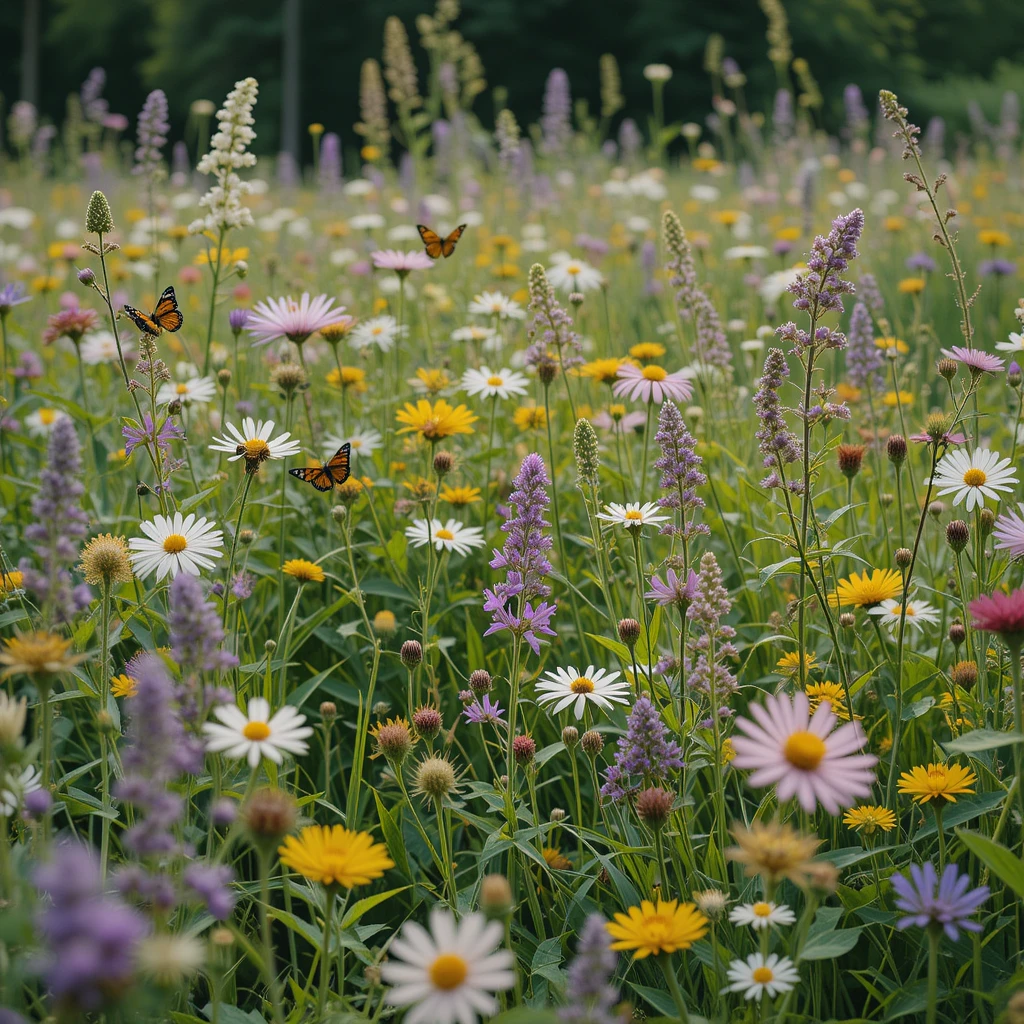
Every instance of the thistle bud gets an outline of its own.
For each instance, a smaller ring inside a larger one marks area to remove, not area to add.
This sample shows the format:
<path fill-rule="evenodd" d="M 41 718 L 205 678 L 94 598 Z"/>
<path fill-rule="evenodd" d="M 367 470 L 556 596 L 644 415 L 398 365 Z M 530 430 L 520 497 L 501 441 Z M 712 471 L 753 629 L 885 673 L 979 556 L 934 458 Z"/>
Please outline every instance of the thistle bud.
<path fill-rule="evenodd" d="M 988 536 L 993 530 L 996 520 L 996 514 L 994 510 L 989 508 L 983 508 L 980 513 L 979 518 L 979 527 L 983 538 Z"/>
<path fill-rule="evenodd" d="M 416 710 L 412 717 L 413 725 L 418 735 L 429 740 L 437 736 L 443 725 L 443 719 L 439 711 L 432 707 L 426 706 Z"/>
<path fill-rule="evenodd" d="M 269 655 L 275 654 L 277 647 L 277 642 L 272 639 L 267 639 L 264 644 L 265 652 Z"/>
<path fill-rule="evenodd" d="M 474 694 L 481 695 L 491 692 L 492 687 L 492 679 L 490 674 L 484 669 L 477 669 L 472 672 L 469 679 L 469 684 Z"/>
<path fill-rule="evenodd" d="M 94 271 L 90 268 L 86 267 L 79 270 L 77 274 L 79 282 L 86 286 L 92 286 L 96 279 Z"/>
<path fill-rule="evenodd" d="M 651 787 L 641 791 L 637 798 L 636 803 L 637 814 L 644 823 L 655 829 L 663 827 L 670 817 L 674 800 L 674 794 L 667 790 L 657 787 Z"/>
<path fill-rule="evenodd" d="M 581 747 L 588 756 L 595 758 L 599 756 L 603 750 L 604 742 L 603 738 L 600 732 L 592 729 L 585 732 L 581 739 Z"/>
<path fill-rule="evenodd" d="M 482 880 L 480 891 L 480 909 L 489 919 L 498 919 L 507 916 L 513 908 L 513 895 L 511 887 L 505 876 L 498 874 L 486 875 Z"/>
<path fill-rule="evenodd" d="M 332 507 L 331 516 L 335 523 L 341 524 L 346 520 L 348 513 L 347 506 L 338 504 Z"/>
<path fill-rule="evenodd" d="M 846 629 L 851 629 L 855 627 L 856 623 L 856 617 L 854 613 L 850 612 L 843 612 L 839 617 L 839 624 Z"/>
<path fill-rule="evenodd" d="M 635 646 L 641 635 L 641 628 L 640 624 L 636 619 L 628 618 L 624 618 L 618 622 L 618 634 L 621 642 L 631 649 Z"/>
<path fill-rule="evenodd" d="M 957 553 L 962 552 L 968 545 L 970 538 L 969 528 L 965 522 L 960 520 L 953 520 L 946 526 L 946 540 L 948 545 Z"/>
<path fill-rule="evenodd" d="M 966 636 L 966 630 L 962 622 L 956 621 L 950 624 L 948 632 L 948 636 L 951 643 L 958 648 L 965 642 Z"/>
<path fill-rule="evenodd" d="M 451 452 L 445 451 L 439 451 L 434 455 L 433 464 L 434 471 L 439 478 L 451 473 L 455 466 L 455 457 Z"/>
<path fill-rule="evenodd" d="M 550 822 L 558 824 L 566 820 L 567 814 L 564 809 L 555 807 L 551 811 L 549 817 Z"/>
<path fill-rule="evenodd" d="M 223 368 L 218 371 L 217 376 L 217 380 L 220 386 L 225 390 L 228 388 L 232 379 L 232 374 L 231 370 L 227 368 Z"/>
<path fill-rule="evenodd" d="M 937 364 L 937 370 L 940 376 L 947 381 L 951 381 L 956 377 L 958 370 L 958 365 L 956 361 L 947 357 L 939 360 Z"/>
<path fill-rule="evenodd" d="M 108 200 L 102 191 L 97 190 L 93 192 L 88 205 L 86 217 L 85 228 L 87 233 L 108 234 L 114 230 L 114 225 Z"/>
<path fill-rule="evenodd" d="M 973 661 L 964 660 L 956 663 L 950 668 L 950 678 L 954 686 L 968 691 L 974 688 L 978 677 L 978 665 Z"/>
<path fill-rule="evenodd" d="M 407 640 L 402 645 L 400 652 L 400 658 L 402 663 L 407 669 L 412 670 L 418 667 L 421 663 L 423 659 L 423 653 L 421 643 L 416 640 Z"/>
<path fill-rule="evenodd" d="M 536 743 L 529 735 L 518 735 L 513 740 L 513 755 L 517 764 L 524 766 L 533 762 L 536 754 Z"/>
<path fill-rule="evenodd" d="M 901 434 L 891 434 L 887 440 L 886 450 L 889 460 L 895 465 L 899 466 L 906 460 L 908 449 L 906 440 Z"/>
<path fill-rule="evenodd" d="M 249 797 L 242 809 L 243 820 L 254 844 L 272 846 L 295 827 L 298 814 L 296 802 L 291 795 L 280 789 L 266 787 L 257 790 Z"/>
<path fill-rule="evenodd" d="M 324 701 L 319 705 L 319 710 L 323 723 L 329 726 L 333 724 L 337 716 L 337 707 L 335 703 L 331 701 Z"/>
<path fill-rule="evenodd" d="M 913 559 L 913 553 L 910 549 L 901 547 L 896 550 L 894 554 L 894 559 L 898 568 L 905 569 L 909 567 Z"/>
<path fill-rule="evenodd" d="M 848 479 L 852 479 L 860 472 L 863 458 L 866 449 L 865 445 L 842 444 L 837 447 L 837 459 L 840 472 Z"/>
<path fill-rule="evenodd" d="M 238 532 L 238 543 L 245 547 L 251 546 L 256 541 L 256 535 L 255 531 L 249 528 L 245 528 Z"/>
<path fill-rule="evenodd" d="M 577 728 L 573 726 L 566 726 L 562 731 L 561 736 L 563 744 L 567 749 L 571 750 L 576 746 L 579 741 L 579 733 Z"/>
<path fill-rule="evenodd" d="M 591 423 L 586 418 L 580 418 L 577 422 L 574 430 L 573 447 L 580 482 L 592 487 L 596 487 L 598 483 L 600 465 L 598 441 L 596 433 Z"/>

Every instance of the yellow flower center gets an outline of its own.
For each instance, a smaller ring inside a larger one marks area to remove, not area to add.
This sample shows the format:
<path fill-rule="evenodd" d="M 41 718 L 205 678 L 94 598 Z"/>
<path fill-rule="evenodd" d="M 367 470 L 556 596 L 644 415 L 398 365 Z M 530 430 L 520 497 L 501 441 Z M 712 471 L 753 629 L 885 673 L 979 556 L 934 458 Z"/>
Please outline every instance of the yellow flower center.
<path fill-rule="evenodd" d="M 642 521 L 643 517 L 641 510 L 633 510 L 626 510 L 624 517 L 625 519 L 631 521 Z"/>
<path fill-rule="evenodd" d="M 270 448 L 266 441 L 259 439 L 252 439 L 246 441 L 242 446 L 244 453 L 246 459 L 252 461 L 262 461 L 270 457 Z"/>
<path fill-rule="evenodd" d="M 163 543 L 163 548 L 166 553 L 171 554 L 175 554 L 179 553 L 187 548 L 188 544 L 186 537 L 180 534 L 172 533 L 167 536 Z"/>
<path fill-rule="evenodd" d="M 977 468 L 972 468 L 964 473 L 963 478 L 964 484 L 971 487 L 979 487 L 985 484 L 987 477 L 986 473 L 982 470 Z"/>
<path fill-rule="evenodd" d="M 189 390 L 189 386 L 184 383 L 179 383 L 176 387 L 176 393 L 179 395 L 184 395 L 188 394 Z"/>
<path fill-rule="evenodd" d="M 429 968 L 430 980 L 435 987 L 444 991 L 450 991 L 462 985 L 468 976 L 468 965 L 461 955 L 450 953 L 443 953 L 436 958 Z"/>
<path fill-rule="evenodd" d="M 571 691 L 576 694 L 581 694 L 592 693 L 595 689 L 593 681 L 586 677 L 577 677 L 570 685 Z"/>
<path fill-rule="evenodd" d="M 379 335 L 384 333 L 384 328 L 380 326 L 376 326 L 371 329 L 371 333 L 374 335 Z"/>
<path fill-rule="evenodd" d="M 672 920 L 664 915 L 655 914 L 644 918 L 643 924 L 645 941 L 645 945 L 652 948 L 661 948 L 666 940 L 673 936 Z"/>
<path fill-rule="evenodd" d="M 771 912 L 771 905 L 765 902 L 760 902 L 753 904 L 752 909 L 755 916 L 762 918 L 766 918 L 770 916 Z"/>
<path fill-rule="evenodd" d="M 774 975 L 772 970 L 764 965 L 753 970 L 752 975 L 752 979 L 755 983 L 764 985 L 770 983 L 773 979 Z"/>
<path fill-rule="evenodd" d="M 446 528 L 441 528 L 435 532 L 435 538 L 447 541 L 450 541 L 454 539 L 454 533 Z"/>
<path fill-rule="evenodd" d="M 259 721 L 251 721 L 246 724 L 242 731 L 243 736 L 248 740 L 255 741 L 262 741 L 266 739 L 270 736 L 271 731 L 267 723 Z"/>
<path fill-rule="evenodd" d="M 650 381 L 663 381 L 668 375 L 665 369 L 656 365 L 648 365 L 643 368 L 642 373 L 643 377 Z"/>
<path fill-rule="evenodd" d="M 786 742 L 783 751 L 785 759 L 793 766 L 802 770 L 809 771 L 817 768 L 827 752 L 826 746 L 822 739 L 808 731 L 802 730 L 793 733 Z"/>
<path fill-rule="evenodd" d="M 566 266 L 566 272 L 572 276 L 576 276 L 582 272 L 582 268 L 579 264 L 571 263 Z"/>
<path fill-rule="evenodd" d="M 41 424 L 47 426 L 52 425 L 56 419 L 56 410 L 48 408 L 39 409 L 39 419 Z"/>
<path fill-rule="evenodd" d="M 503 378 L 497 375 L 493 375 L 488 378 L 487 383 L 489 386 L 496 387 L 503 385 Z"/>

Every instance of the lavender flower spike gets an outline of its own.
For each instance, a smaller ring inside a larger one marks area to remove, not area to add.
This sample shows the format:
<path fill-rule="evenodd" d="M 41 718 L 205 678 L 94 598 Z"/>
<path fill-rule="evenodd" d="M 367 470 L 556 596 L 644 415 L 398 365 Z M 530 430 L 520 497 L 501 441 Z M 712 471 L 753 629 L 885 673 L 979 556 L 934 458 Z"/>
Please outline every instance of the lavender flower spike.
<path fill-rule="evenodd" d="M 761 486 L 769 489 L 782 486 L 782 480 L 778 471 L 778 463 L 785 465 L 798 462 L 802 455 L 802 446 L 785 422 L 784 409 L 778 393 L 789 374 L 789 370 L 784 353 L 779 348 L 770 348 L 766 357 L 761 377 L 758 382 L 759 388 L 753 399 L 758 418 L 761 422 L 761 428 L 756 434 L 764 466 L 771 471 L 761 482 Z M 790 481 L 790 490 L 797 490 L 801 484 L 797 481 Z"/>
<path fill-rule="evenodd" d="M 629 716 L 626 734 L 618 740 L 618 749 L 615 755 L 615 763 L 605 771 L 606 782 L 601 789 L 601 795 L 614 802 L 624 799 L 645 781 L 665 779 L 671 771 L 681 768 L 683 764 L 682 751 L 675 741 L 667 738 L 667 729 L 648 696 L 642 694 L 637 700 Z"/>
<path fill-rule="evenodd" d="M 154 177 L 160 172 L 162 163 L 161 151 L 166 142 L 169 128 L 167 99 L 163 91 L 157 88 L 148 94 L 138 118 L 137 132 L 138 146 L 135 152 L 135 165 L 131 173 L 147 177 Z"/>
<path fill-rule="evenodd" d="M 220 617 L 214 604 L 205 600 L 198 578 L 187 573 L 179 573 L 171 583 L 169 623 L 171 654 L 181 669 L 183 677 L 187 678 L 206 671 L 219 673 L 238 666 L 238 657 L 222 648 L 224 633 Z"/>
<path fill-rule="evenodd" d="M 541 124 L 543 135 L 543 147 L 546 152 L 556 154 L 564 152 L 572 134 L 571 118 L 572 108 L 570 85 L 567 73 L 562 68 L 555 68 L 548 74 L 543 101 Z"/>
<path fill-rule="evenodd" d="M 696 493 L 696 488 L 707 484 L 707 478 L 702 470 L 703 458 L 695 453 L 696 441 L 689 431 L 677 406 L 671 400 L 662 403 L 655 439 L 662 451 L 661 457 L 655 461 L 654 466 L 661 471 L 660 487 L 669 493 L 660 498 L 659 507 L 679 509 L 681 517 L 681 527 L 670 523 L 662 527 L 660 533 L 670 535 L 680 533 L 688 538 L 698 533 L 707 534 L 711 530 L 704 524 L 696 525 L 687 521 L 686 512 L 703 508 L 706 504 Z"/>
<path fill-rule="evenodd" d="M 851 315 L 847 347 L 845 356 L 848 376 L 852 385 L 859 388 L 869 386 L 877 392 L 884 386 L 885 380 L 884 374 L 885 358 L 881 349 L 874 344 L 874 334 L 871 316 L 867 306 L 864 302 L 857 302 Z"/>
<path fill-rule="evenodd" d="M 566 1006 L 559 1010 L 559 1020 L 567 1024 L 616 1024 L 622 1019 L 613 1011 L 619 997 L 617 989 L 610 983 L 617 961 L 617 954 L 611 949 L 604 916 L 595 913 L 588 916 L 581 930 L 576 956 L 567 970 Z"/>

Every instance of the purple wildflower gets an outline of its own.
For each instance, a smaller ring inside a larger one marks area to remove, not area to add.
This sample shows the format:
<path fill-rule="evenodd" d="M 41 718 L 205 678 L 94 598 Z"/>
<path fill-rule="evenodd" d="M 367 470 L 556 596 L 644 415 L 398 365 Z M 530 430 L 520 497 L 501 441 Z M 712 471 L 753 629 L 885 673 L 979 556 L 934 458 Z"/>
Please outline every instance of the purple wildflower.
<path fill-rule="evenodd" d="M 101 96 L 106 83 L 106 71 L 102 68 L 96 67 L 90 71 L 80 90 L 80 100 L 83 112 L 88 120 L 98 124 L 102 123 L 109 111 L 109 103 Z"/>
<path fill-rule="evenodd" d="M 778 142 L 784 142 L 792 137 L 795 123 L 792 101 L 792 95 L 787 88 L 777 90 L 773 107 L 772 120 L 773 131 Z"/>
<path fill-rule="evenodd" d="M 196 862 L 189 864 L 185 869 L 183 877 L 186 886 L 194 892 L 196 896 L 204 902 L 210 914 L 217 920 L 224 920 L 229 917 L 236 901 L 236 895 L 231 886 L 235 878 L 233 870 L 225 865 L 216 864 L 208 865 Z"/>
<path fill-rule="evenodd" d="M 844 104 L 846 115 L 848 132 L 853 137 L 861 137 L 867 134 L 869 116 L 865 106 L 860 88 L 855 84 L 848 84 L 844 90 Z"/>
<path fill-rule="evenodd" d="M 165 419 L 161 424 L 158 430 L 154 428 L 154 422 L 150 413 L 144 413 L 142 428 L 133 422 L 125 425 L 122 429 L 122 435 L 125 440 L 125 450 L 126 456 L 130 456 L 135 448 L 140 445 L 148 447 L 152 442 L 162 455 L 166 456 L 169 451 L 171 442 L 185 437 L 184 430 L 169 418 Z"/>
<path fill-rule="evenodd" d="M 947 357 L 968 367 L 972 374 L 976 376 L 986 372 L 995 373 L 1003 369 L 1003 359 L 978 349 L 974 349 L 961 346 L 955 346 L 951 349 L 942 349 L 942 354 Z"/>
<path fill-rule="evenodd" d="M 582 348 L 579 336 L 574 329 L 574 322 L 558 301 L 541 264 L 534 264 L 530 269 L 528 281 L 530 298 L 530 308 L 534 316 L 528 335 L 531 341 L 525 356 L 526 365 L 534 370 L 546 363 L 551 364 L 550 350 L 556 350 L 563 370 L 583 364 Z"/>
<path fill-rule="evenodd" d="M 323 136 L 321 144 L 319 168 L 319 184 L 322 191 L 327 192 L 335 192 L 339 189 L 342 172 L 342 153 L 339 135 L 330 131 Z"/>
<path fill-rule="evenodd" d="M 717 704 L 736 691 L 738 684 L 735 676 L 724 663 L 726 659 L 739 657 L 732 641 L 737 633 L 733 627 L 721 621 L 731 611 L 732 603 L 724 586 L 720 567 L 713 553 L 708 551 L 702 557 L 693 599 L 687 610 L 687 617 L 698 629 L 693 632 L 688 643 L 690 668 L 688 683 L 695 689 L 715 698 Z"/>
<path fill-rule="evenodd" d="M 992 276 L 1001 277 L 1014 275 L 1017 269 L 1016 264 L 1012 261 L 999 258 L 985 260 L 979 263 L 978 268 L 979 275 L 983 277 Z"/>
<path fill-rule="evenodd" d="M 711 530 L 704 524 L 697 525 L 686 521 L 687 513 L 705 507 L 705 502 L 696 494 L 696 489 L 707 484 L 707 478 L 702 470 L 703 458 L 695 453 L 696 440 L 689 431 L 677 406 L 671 401 L 666 400 L 661 407 L 655 439 L 661 448 L 662 456 L 654 462 L 655 468 L 661 470 L 660 488 L 670 492 L 659 499 L 659 507 L 678 509 L 682 520 L 680 527 L 670 523 L 662 527 L 660 532 L 667 535 L 680 534 L 687 538 L 699 533 L 707 534 Z"/>
<path fill-rule="evenodd" d="M 624 118 L 619 128 L 618 138 L 619 146 L 627 163 L 635 159 L 643 144 L 643 137 L 634 119 L 630 118 Z"/>
<path fill-rule="evenodd" d="M 958 941 L 960 928 L 978 933 L 983 929 L 980 923 L 968 919 L 990 895 L 988 885 L 969 890 L 970 880 L 968 873 L 960 874 L 956 865 L 951 863 L 946 866 L 940 878 L 930 860 L 922 865 L 910 865 L 910 878 L 898 873 L 891 876 L 890 881 L 897 894 L 896 907 L 908 914 L 897 922 L 897 928 L 902 930 L 912 926 L 931 929 L 941 929 L 953 941 Z"/>
<path fill-rule="evenodd" d="M 236 336 L 247 327 L 250 315 L 249 309 L 243 307 L 239 307 L 231 310 L 228 315 L 229 325 L 232 331 Z"/>
<path fill-rule="evenodd" d="M 37 354 L 29 349 L 21 353 L 18 364 L 10 372 L 16 379 L 27 380 L 35 380 L 41 378 L 44 373 L 44 368 L 41 360 Z"/>
<path fill-rule="evenodd" d="M 617 965 L 617 954 L 612 948 L 603 915 L 595 913 L 588 916 L 581 930 L 575 958 L 568 967 L 566 983 L 566 1006 L 558 1010 L 559 1020 L 566 1024 L 615 1024 L 623 1019 L 613 1011 L 619 997 L 617 989 L 609 983 Z"/>
<path fill-rule="evenodd" d="M 929 254 L 920 251 L 913 254 L 906 259 L 905 265 L 908 270 L 926 273 L 934 273 L 937 269 L 937 265 L 935 261 Z"/>
<path fill-rule="evenodd" d="M 861 300 L 876 318 L 884 314 L 884 301 L 876 277 L 869 273 L 864 273 L 860 277 L 857 288 Z"/>
<path fill-rule="evenodd" d="M 644 596 L 662 606 L 676 605 L 684 609 L 693 601 L 697 593 L 698 576 L 691 568 L 685 577 L 681 574 L 677 574 L 673 567 L 666 570 L 666 577 L 664 583 L 658 575 L 653 575 L 650 580 L 650 589 Z"/>
<path fill-rule="evenodd" d="M 236 573 L 233 578 L 231 584 L 231 592 L 233 596 L 239 600 L 247 600 L 252 594 L 256 580 L 254 575 L 244 570 Z"/>
<path fill-rule="evenodd" d="M 24 285 L 19 282 L 15 282 L 6 284 L 0 291 L 0 317 L 4 317 L 16 306 L 30 301 L 32 297 L 25 293 Z"/>
<path fill-rule="evenodd" d="M 847 373 L 851 384 L 856 387 L 869 386 L 876 391 L 882 388 L 885 382 L 884 372 L 885 358 L 882 350 L 874 344 L 874 335 L 872 319 L 867 305 L 863 302 L 857 302 L 851 314 L 847 346 L 845 354 Z"/>
<path fill-rule="evenodd" d="M 817 325 L 822 315 L 828 312 L 844 312 L 842 296 L 854 292 L 854 285 L 840 276 L 859 254 L 856 247 L 864 228 L 864 213 L 859 208 L 836 218 L 828 235 L 815 237 L 807 261 L 808 270 L 787 289 L 795 296 L 793 303 L 794 308 L 807 312 L 810 318 L 812 333 L 800 329 L 792 322 L 782 325 L 776 332 L 780 339 L 790 342 L 798 353 L 813 348 L 844 348 L 847 341 L 841 331 Z"/>
<path fill-rule="evenodd" d="M 504 712 L 497 701 L 492 702 L 489 694 L 484 694 L 482 701 L 472 703 L 462 711 L 468 722 L 475 724 L 491 724 L 497 726 L 503 726 L 507 724 L 502 718 Z"/>
<path fill-rule="evenodd" d="M 19 566 L 24 575 L 24 586 L 56 621 L 67 622 L 90 602 L 91 596 L 87 587 L 73 587 L 69 567 L 78 559 L 80 539 L 87 533 L 88 517 L 79 504 L 85 490 L 80 478 L 82 470 L 79 441 L 71 417 L 61 417 L 53 427 L 48 444 L 47 463 L 40 476 L 39 487 L 31 502 L 32 520 L 24 529 L 24 538 L 31 542 L 42 566 L 39 571 L 24 558 Z"/>
<path fill-rule="evenodd" d="M 168 112 L 168 105 L 165 93 L 157 88 L 148 94 L 138 118 L 137 129 L 138 146 L 135 152 L 135 163 L 133 174 L 152 178 L 160 171 L 162 163 L 161 151 L 167 140 L 167 133 L 169 129 Z"/>
<path fill-rule="evenodd" d="M 562 68 L 555 68 L 549 74 L 546 83 L 542 107 L 541 127 L 543 135 L 543 150 L 550 154 L 559 154 L 564 152 L 572 135 L 571 117 L 572 113 L 572 105 L 569 79 L 567 74 Z"/>
<path fill-rule="evenodd" d="M 170 585 L 170 608 L 168 620 L 172 658 L 177 662 L 185 678 L 205 672 L 222 672 L 238 666 L 238 657 L 222 648 L 224 633 L 220 617 L 214 604 L 204 600 L 201 586 L 197 577 L 189 573 L 178 573 Z"/>
<path fill-rule="evenodd" d="M 753 398 L 757 415 L 761 422 L 761 428 L 756 434 L 760 451 L 764 457 L 764 465 L 771 471 L 761 482 L 761 486 L 769 489 L 782 486 L 782 480 L 777 470 L 779 463 L 786 465 L 799 461 L 802 455 L 802 446 L 786 424 L 783 407 L 778 393 L 789 374 L 789 370 L 784 353 L 779 348 L 770 348 L 766 357 L 758 389 Z M 799 481 L 790 481 L 790 490 L 795 490 L 799 485 Z"/>
<path fill-rule="evenodd" d="M 133 978 L 136 947 L 147 931 L 146 921 L 140 913 L 117 899 L 103 894 L 98 861 L 91 849 L 75 842 L 57 846 L 52 859 L 35 870 L 34 881 L 38 890 L 48 895 L 49 901 L 38 917 L 38 931 L 46 949 L 41 965 L 47 987 L 57 1006 L 70 1016 L 100 1010 L 125 990 Z"/>
<path fill-rule="evenodd" d="M 667 730 L 656 709 L 647 695 L 643 694 L 638 697 L 628 718 L 626 734 L 619 739 L 614 764 L 605 771 L 606 782 L 601 789 L 601 795 L 614 802 L 623 799 L 643 784 L 666 779 L 669 773 L 683 766 L 682 751 L 674 740 L 667 738 Z"/>

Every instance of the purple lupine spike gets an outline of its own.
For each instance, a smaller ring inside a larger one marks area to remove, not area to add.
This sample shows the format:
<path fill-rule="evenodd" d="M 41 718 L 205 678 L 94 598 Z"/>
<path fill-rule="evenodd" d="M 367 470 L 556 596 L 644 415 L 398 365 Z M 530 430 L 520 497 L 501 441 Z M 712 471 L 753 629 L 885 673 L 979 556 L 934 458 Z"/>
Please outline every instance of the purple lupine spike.
<path fill-rule="evenodd" d="M 319 167 L 319 185 L 321 190 L 328 193 L 337 191 L 340 186 L 342 174 L 342 152 L 340 138 L 336 133 L 328 132 L 323 137 L 321 143 Z"/>
<path fill-rule="evenodd" d="M 885 358 L 881 349 L 874 344 L 874 333 L 872 319 L 867 307 L 863 302 L 858 302 L 854 307 L 851 317 L 848 335 L 848 343 L 845 354 L 847 373 L 851 384 L 858 388 L 868 386 L 877 391 L 883 387 L 885 379 L 884 374 Z"/>
<path fill-rule="evenodd" d="M 626 734 L 619 738 L 613 764 L 605 770 L 606 781 L 601 790 L 601 796 L 615 802 L 625 798 L 642 784 L 655 780 L 665 780 L 671 772 L 683 767 L 682 751 L 675 741 L 667 738 L 667 730 L 658 712 L 647 695 L 643 694 L 638 697 L 628 718 Z"/>
<path fill-rule="evenodd" d="M 205 905 L 210 914 L 217 920 L 224 920 L 229 917 L 236 901 L 236 894 L 231 887 L 235 878 L 234 871 L 226 865 L 195 863 L 186 866 L 183 876 L 185 884 Z"/>
<path fill-rule="evenodd" d="M 772 123 L 773 131 L 777 141 L 784 142 L 792 137 L 795 124 L 791 92 L 786 88 L 776 90 L 772 116 Z"/>
<path fill-rule="evenodd" d="M 659 507 L 679 509 L 682 521 L 681 527 L 672 523 L 664 524 L 660 532 L 667 535 L 680 534 L 687 538 L 699 533 L 707 535 L 710 531 L 706 524 L 695 524 L 688 520 L 687 513 L 705 507 L 705 501 L 696 494 L 696 489 L 707 484 L 707 478 L 702 469 L 703 459 L 695 452 L 696 440 L 689 431 L 677 406 L 668 399 L 661 406 L 655 438 L 663 453 L 654 463 L 655 468 L 661 470 L 660 488 L 669 492 L 658 500 Z"/>
<path fill-rule="evenodd" d="M 622 1019 L 614 1010 L 619 998 L 618 991 L 611 983 L 618 959 L 616 952 L 610 948 L 611 940 L 606 928 L 606 919 L 600 914 L 595 913 L 588 916 L 581 929 L 575 957 L 567 969 L 566 988 L 566 1005 L 558 1011 L 559 1020 L 565 1024 L 618 1024 Z"/>
<path fill-rule="evenodd" d="M 784 354 L 781 349 L 771 348 L 768 352 L 753 400 L 762 427 L 755 435 L 759 443 L 759 449 L 764 458 L 764 465 L 770 472 L 761 482 L 761 486 L 769 489 L 782 486 L 782 481 L 778 471 L 778 462 L 787 465 L 799 461 L 802 455 L 802 446 L 788 426 L 784 416 L 785 410 L 778 393 L 789 374 L 789 368 Z M 791 481 L 788 486 L 794 491 L 799 485 L 799 481 Z"/>
<path fill-rule="evenodd" d="M 135 163 L 133 174 L 150 177 L 154 175 L 160 170 L 162 162 L 162 148 L 166 144 L 169 127 L 167 98 L 163 91 L 157 88 L 148 94 L 138 118 L 137 131 L 138 146 L 135 152 Z"/>
<path fill-rule="evenodd" d="M 184 679 L 205 672 L 221 673 L 237 666 L 239 658 L 222 648 L 225 636 L 220 616 L 215 605 L 205 600 L 198 578 L 189 573 L 178 573 L 171 584 L 169 592 L 169 613 L 168 620 L 172 658 L 178 663 Z"/>
<path fill-rule="evenodd" d="M 553 154 L 564 153 L 572 136 L 572 107 L 570 83 L 567 73 L 562 68 L 555 68 L 549 73 L 546 83 L 542 106 L 541 126 L 543 137 L 543 148 L 546 153 Z"/>
<path fill-rule="evenodd" d="M 551 359 L 549 352 L 556 349 L 563 370 L 578 366 L 584 362 L 580 337 L 574 329 L 574 321 L 560 304 L 542 266 L 535 263 L 530 269 L 528 280 L 530 299 L 530 308 L 534 315 L 528 334 L 531 340 L 525 355 L 525 362 L 528 367 L 536 369 L 539 365 Z"/>
<path fill-rule="evenodd" d="M 101 123 L 109 110 L 108 102 L 102 98 L 102 93 L 106 83 L 106 71 L 102 68 L 96 67 L 90 71 L 80 90 L 80 100 L 83 112 L 88 120 L 97 123 Z"/>
<path fill-rule="evenodd" d="M 619 128 L 618 143 L 627 164 L 635 159 L 643 144 L 643 137 L 634 119 L 630 118 L 624 118 Z"/>
<path fill-rule="evenodd" d="M 53 426 L 48 445 L 46 467 L 41 471 L 38 489 L 31 502 L 32 520 L 24 529 L 24 538 L 31 542 L 41 565 L 38 569 L 27 559 L 22 559 L 19 567 L 24 575 L 23 585 L 58 622 L 68 622 L 92 600 L 87 586 L 74 586 L 69 568 L 78 558 L 81 540 L 87 531 L 88 517 L 79 504 L 86 490 L 81 480 L 82 467 L 79 443 L 72 418 L 62 415 Z"/>
<path fill-rule="evenodd" d="M 884 314 L 884 301 L 875 275 L 866 273 L 861 276 L 857 286 L 857 292 L 861 300 L 874 317 L 878 317 Z"/>
<path fill-rule="evenodd" d="M 732 608 L 732 602 L 724 585 L 721 569 L 714 554 L 707 551 L 702 557 L 692 600 L 687 609 L 687 617 L 694 626 L 700 629 L 690 636 L 688 647 L 688 684 L 698 691 L 715 698 L 719 704 L 738 690 L 738 680 L 724 662 L 739 656 L 733 641 L 736 635 L 735 629 L 722 621 Z"/>
<path fill-rule="evenodd" d="M 848 131 L 852 137 L 860 137 L 866 134 L 869 123 L 869 117 L 859 85 L 851 83 L 844 88 L 844 104 Z"/>

